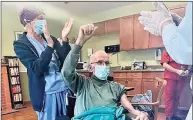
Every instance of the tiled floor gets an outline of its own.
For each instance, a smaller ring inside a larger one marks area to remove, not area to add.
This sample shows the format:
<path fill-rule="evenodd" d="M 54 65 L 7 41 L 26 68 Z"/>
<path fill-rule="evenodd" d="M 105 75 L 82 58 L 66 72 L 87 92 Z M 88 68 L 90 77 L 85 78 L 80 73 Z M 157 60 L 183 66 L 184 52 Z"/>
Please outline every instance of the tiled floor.
<path fill-rule="evenodd" d="M 2 116 L 2 120 L 37 120 L 37 118 L 36 114 L 33 110 L 31 106 L 32 105 L 27 105 L 27 107 L 22 109 L 20 109 L 20 111 L 15 113 L 4 115 Z M 165 120 L 165 117 L 163 113 L 159 113 L 159 115 L 158 120 Z"/>

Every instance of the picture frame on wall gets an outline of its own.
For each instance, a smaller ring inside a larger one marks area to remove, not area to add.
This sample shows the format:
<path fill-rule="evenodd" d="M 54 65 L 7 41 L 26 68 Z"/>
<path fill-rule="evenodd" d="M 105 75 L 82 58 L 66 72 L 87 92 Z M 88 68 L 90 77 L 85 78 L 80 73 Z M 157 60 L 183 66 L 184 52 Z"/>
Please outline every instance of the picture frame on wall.
<path fill-rule="evenodd" d="M 15 36 L 15 40 L 17 40 L 22 37 L 23 33 L 24 32 L 18 31 L 16 31 L 14 32 Z"/>

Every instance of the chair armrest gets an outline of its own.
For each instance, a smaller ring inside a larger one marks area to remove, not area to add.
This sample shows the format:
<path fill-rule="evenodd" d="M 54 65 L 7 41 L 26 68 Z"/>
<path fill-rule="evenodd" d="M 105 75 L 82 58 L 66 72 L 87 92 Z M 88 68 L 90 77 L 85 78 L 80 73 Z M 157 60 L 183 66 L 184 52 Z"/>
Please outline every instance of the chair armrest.
<path fill-rule="evenodd" d="M 69 96 L 67 97 L 72 98 L 76 99 L 76 96 Z"/>
<path fill-rule="evenodd" d="M 135 89 L 134 87 L 125 87 L 126 91 L 131 91 Z"/>
<path fill-rule="evenodd" d="M 134 97 L 134 95 L 125 95 L 128 97 Z"/>
<path fill-rule="evenodd" d="M 141 105 L 149 105 L 150 107 L 150 105 L 154 106 L 158 106 L 159 105 L 159 101 L 151 103 L 130 103 L 135 106 L 138 105 L 136 106 Z"/>

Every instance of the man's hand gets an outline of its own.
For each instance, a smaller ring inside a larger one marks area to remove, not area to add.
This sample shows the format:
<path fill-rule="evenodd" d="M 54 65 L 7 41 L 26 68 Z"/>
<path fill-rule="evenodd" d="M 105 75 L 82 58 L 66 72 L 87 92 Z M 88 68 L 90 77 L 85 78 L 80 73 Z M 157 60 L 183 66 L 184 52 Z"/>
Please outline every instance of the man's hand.
<path fill-rule="evenodd" d="M 75 44 L 82 46 L 83 46 L 84 43 L 92 37 L 94 33 L 97 28 L 98 27 L 94 27 L 94 24 L 89 24 L 81 26 L 79 30 L 79 34 Z"/>
<path fill-rule="evenodd" d="M 121 96 L 121 100 L 120 101 L 123 107 L 128 110 L 128 112 L 135 116 L 137 116 L 135 120 L 148 120 L 148 114 L 144 112 L 140 112 L 140 111 L 134 109 L 130 102 L 128 100 L 126 94 L 124 94 Z"/>
<path fill-rule="evenodd" d="M 140 112 L 139 115 L 134 119 L 137 120 L 149 120 L 148 117 L 149 116 L 145 113 L 144 112 Z"/>
<path fill-rule="evenodd" d="M 54 45 L 54 42 L 50 36 L 50 33 L 49 32 L 46 24 L 44 24 L 43 27 L 43 32 L 46 39 L 48 43 L 48 47 L 49 45 L 52 49 Z"/>
<path fill-rule="evenodd" d="M 67 37 L 69 34 L 72 28 L 73 24 L 73 20 L 71 17 L 65 24 L 63 29 L 62 32 L 62 39 L 63 41 L 67 41 Z"/>

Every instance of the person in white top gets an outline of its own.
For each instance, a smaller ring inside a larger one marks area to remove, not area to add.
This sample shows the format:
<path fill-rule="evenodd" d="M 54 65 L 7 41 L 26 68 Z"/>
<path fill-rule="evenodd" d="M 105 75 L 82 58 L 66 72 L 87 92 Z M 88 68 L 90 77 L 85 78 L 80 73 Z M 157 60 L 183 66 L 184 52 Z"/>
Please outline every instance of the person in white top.
<path fill-rule="evenodd" d="M 166 49 L 173 60 L 180 64 L 191 65 L 192 65 L 192 4 L 191 2 L 187 2 L 187 6 L 185 16 L 186 17 L 182 18 L 176 14 L 172 14 L 166 7 L 163 3 L 164 2 L 154 2 L 154 5 L 156 9 L 156 11 L 143 11 L 141 12 L 141 16 L 139 18 L 140 23 L 144 25 L 144 29 L 148 31 L 152 34 L 159 36 L 162 36 L 163 42 Z M 186 120 L 192 120 L 192 104 L 191 106 L 189 112 L 186 118 Z M 190 86 L 192 90 L 192 77 L 191 79 Z"/>

